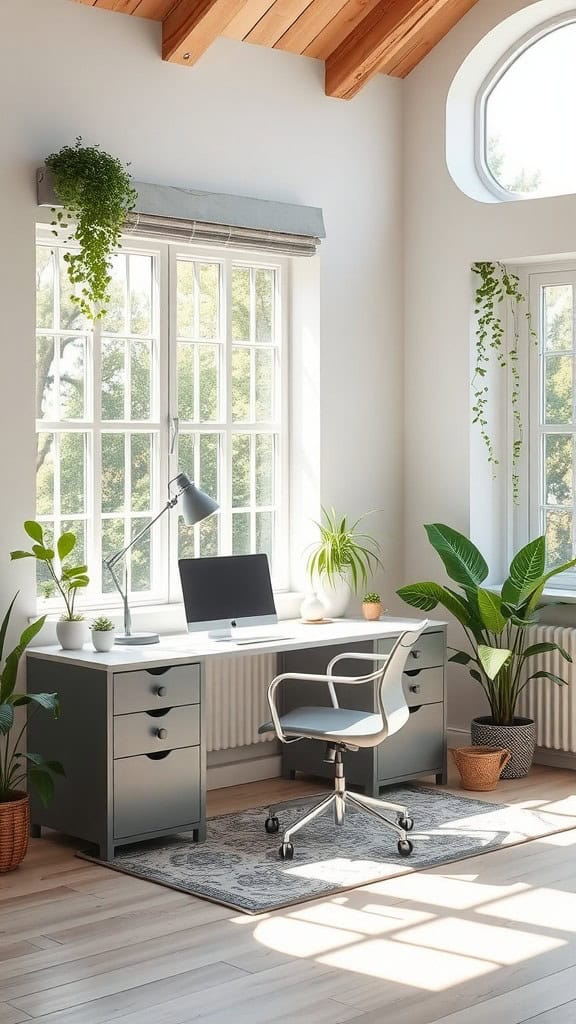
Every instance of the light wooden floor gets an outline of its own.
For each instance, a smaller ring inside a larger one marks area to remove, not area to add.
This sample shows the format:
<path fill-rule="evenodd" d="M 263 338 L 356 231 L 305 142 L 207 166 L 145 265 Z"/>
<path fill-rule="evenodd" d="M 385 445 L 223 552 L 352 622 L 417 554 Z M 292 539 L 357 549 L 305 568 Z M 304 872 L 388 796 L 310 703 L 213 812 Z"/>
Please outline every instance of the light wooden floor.
<path fill-rule="evenodd" d="M 0 878 L 0 1024 L 15 1024 L 32 1019 L 43 1024 L 184 1024 L 193 1020 L 218 1024 L 315 1024 L 354 1021 L 360 1024 L 521 1024 L 570 1024 L 576 1020 L 576 773 L 536 767 L 527 780 L 503 783 L 492 798 L 523 803 L 574 816 L 575 829 L 512 848 L 381 883 L 258 918 L 235 914 L 221 907 L 75 859 L 73 844 L 60 838 L 36 840 L 23 867 Z M 305 784 L 271 781 L 210 793 L 212 814 L 294 795 Z"/>

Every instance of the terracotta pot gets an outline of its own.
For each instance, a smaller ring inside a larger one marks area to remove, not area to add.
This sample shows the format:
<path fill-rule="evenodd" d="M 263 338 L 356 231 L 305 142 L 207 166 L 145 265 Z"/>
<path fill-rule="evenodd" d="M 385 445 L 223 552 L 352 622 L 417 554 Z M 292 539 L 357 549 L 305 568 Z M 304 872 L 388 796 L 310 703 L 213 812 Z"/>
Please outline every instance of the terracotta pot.
<path fill-rule="evenodd" d="M 362 606 L 362 610 L 364 618 L 369 621 L 377 621 L 381 616 L 383 609 L 381 602 L 363 602 Z"/>
<path fill-rule="evenodd" d="M 508 749 L 480 746 L 470 746 L 450 750 L 460 775 L 462 787 L 467 790 L 478 791 L 490 791 L 495 789 L 499 781 L 502 772 L 510 760 L 511 755 Z"/>
<path fill-rule="evenodd" d="M 29 797 L 25 792 L 14 792 L 14 799 L 0 804 L 0 873 L 8 872 L 17 868 L 24 858 L 28 848 L 30 825 Z"/>

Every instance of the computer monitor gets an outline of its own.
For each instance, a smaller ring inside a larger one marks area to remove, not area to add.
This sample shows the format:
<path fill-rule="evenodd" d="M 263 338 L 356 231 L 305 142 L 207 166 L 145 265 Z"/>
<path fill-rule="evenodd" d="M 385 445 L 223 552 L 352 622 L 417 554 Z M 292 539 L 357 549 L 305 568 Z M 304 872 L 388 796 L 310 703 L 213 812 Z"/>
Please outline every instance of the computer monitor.
<path fill-rule="evenodd" d="M 233 627 L 268 625 L 277 623 L 277 617 L 272 588 L 268 559 L 265 554 L 207 557 L 178 560 L 188 631 L 207 631 L 210 637 L 216 639 L 233 639 Z"/>

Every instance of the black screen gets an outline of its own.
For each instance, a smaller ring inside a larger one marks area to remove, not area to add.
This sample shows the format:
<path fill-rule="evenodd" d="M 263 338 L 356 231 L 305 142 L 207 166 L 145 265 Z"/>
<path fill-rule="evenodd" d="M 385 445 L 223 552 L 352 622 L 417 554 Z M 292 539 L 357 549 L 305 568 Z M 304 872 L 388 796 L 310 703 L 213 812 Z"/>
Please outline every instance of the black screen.
<path fill-rule="evenodd" d="M 226 556 L 180 559 L 179 566 L 187 623 L 195 623 L 225 621 L 262 616 L 272 616 L 276 614 L 267 555 L 263 554 L 240 556 Z"/>

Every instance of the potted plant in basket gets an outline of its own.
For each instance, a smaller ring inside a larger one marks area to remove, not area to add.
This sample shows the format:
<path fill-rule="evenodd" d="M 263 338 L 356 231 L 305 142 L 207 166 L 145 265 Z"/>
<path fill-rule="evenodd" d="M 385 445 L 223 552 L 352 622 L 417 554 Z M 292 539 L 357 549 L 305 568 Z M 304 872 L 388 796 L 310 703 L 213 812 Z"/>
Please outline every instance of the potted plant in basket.
<path fill-rule="evenodd" d="M 100 616 L 92 622 L 90 627 L 93 645 L 97 652 L 107 652 L 111 650 L 114 644 L 115 634 L 115 627 L 112 621 L 108 617 Z"/>
<path fill-rule="evenodd" d="M 362 604 L 362 610 L 364 618 L 368 621 L 377 621 L 381 616 L 383 609 L 380 595 L 375 592 L 369 592 L 364 596 Z"/>
<path fill-rule="evenodd" d="M 2 663 L 5 638 L 17 594 L 11 603 L 0 627 L 0 757 L 0 873 L 14 869 L 21 863 L 27 851 L 30 826 L 29 797 L 22 787 L 25 782 L 34 787 L 43 803 L 48 804 L 53 794 L 53 774 L 64 774 L 61 764 L 54 761 L 45 761 L 40 754 L 20 750 L 26 723 L 17 728 L 15 722 L 15 708 L 29 708 L 29 715 L 45 710 L 56 718 L 60 710 L 56 693 L 15 693 L 15 686 L 19 662 L 26 648 L 42 627 L 45 621 L 44 616 L 27 627 L 21 635 L 17 645 Z"/>
<path fill-rule="evenodd" d="M 333 508 L 329 510 L 322 507 L 323 521 L 316 524 L 320 532 L 320 539 L 308 557 L 307 570 L 312 581 L 317 580 L 317 589 L 327 615 L 335 617 L 344 615 L 352 590 L 357 593 L 360 585 L 366 586 L 369 574 L 382 565 L 380 558 L 381 547 L 377 540 L 368 534 L 358 532 L 358 526 L 371 512 L 366 513 L 350 525 L 345 517 L 339 520 Z"/>
<path fill-rule="evenodd" d="M 490 715 L 474 719 L 471 727 L 472 743 L 511 750 L 511 758 L 502 772 L 503 778 L 518 778 L 526 775 L 531 765 L 535 746 L 535 723 L 531 720 L 516 715 L 519 697 L 530 680 L 542 680 L 565 686 L 567 680 L 547 670 L 533 671 L 535 658 L 555 650 L 567 663 L 572 660 L 568 653 L 555 642 L 528 643 L 528 628 L 538 622 L 535 617 L 547 580 L 576 564 L 576 559 L 547 570 L 545 536 L 538 537 L 520 550 L 511 561 L 508 577 L 499 591 L 481 587 L 488 575 L 488 565 L 480 552 L 468 538 L 442 523 L 424 526 L 430 542 L 442 560 L 448 575 L 459 587 L 460 593 L 434 582 L 421 582 L 402 587 L 396 592 L 410 605 L 424 611 L 432 611 L 440 603 L 462 624 L 469 646 L 469 650 L 455 650 L 449 661 L 467 667 L 471 676 L 482 688 L 490 708 Z"/>
<path fill-rule="evenodd" d="M 10 553 L 11 559 L 34 558 L 45 567 L 49 575 L 50 592 L 59 591 L 65 605 L 65 612 L 56 625 L 56 631 L 59 642 L 64 650 L 80 650 L 87 638 L 86 625 L 83 614 L 74 611 L 77 591 L 88 586 L 89 582 L 86 565 L 64 564 L 66 560 L 75 548 L 77 542 L 75 534 L 68 531 L 61 534 L 56 543 L 56 548 L 60 565 L 60 574 L 55 567 L 56 551 L 45 542 L 45 537 L 42 525 L 35 521 L 26 521 L 23 526 L 27 534 L 34 542 L 30 551 L 16 550 Z"/>

